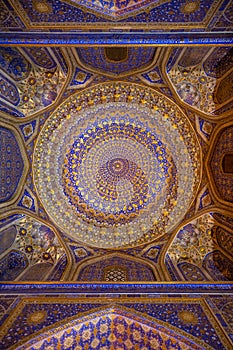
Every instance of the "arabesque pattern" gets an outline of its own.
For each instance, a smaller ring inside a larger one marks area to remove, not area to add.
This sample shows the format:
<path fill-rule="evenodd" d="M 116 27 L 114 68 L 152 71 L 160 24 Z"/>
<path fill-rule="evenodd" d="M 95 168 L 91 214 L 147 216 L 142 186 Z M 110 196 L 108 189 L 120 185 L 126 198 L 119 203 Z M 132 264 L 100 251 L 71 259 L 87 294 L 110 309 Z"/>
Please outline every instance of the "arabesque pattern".
<path fill-rule="evenodd" d="M 155 327 L 153 323 L 139 317 L 129 315 L 125 312 L 112 310 L 106 310 L 106 313 L 100 312 L 88 318 L 84 321 L 80 320 L 79 323 L 73 322 L 69 324 L 63 329 L 58 329 L 56 333 L 52 336 L 48 333 L 46 338 L 38 341 L 31 341 L 28 345 L 19 347 L 19 350 L 27 349 L 29 345 L 31 350 L 39 349 L 41 350 L 48 347 L 57 348 L 74 348 L 78 350 L 86 349 L 93 350 L 99 348 L 107 350 L 134 349 L 140 349 L 142 350 L 159 348 L 164 349 L 174 348 L 178 350 L 185 350 L 192 349 L 201 350 L 202 348 L 193 342 L 184 337 L 161 326 L 157 325 Z M 31 316 L 33 320 L 37 319 L 39 320 L 47 316 L 43 313 L 37 312 Z"/>

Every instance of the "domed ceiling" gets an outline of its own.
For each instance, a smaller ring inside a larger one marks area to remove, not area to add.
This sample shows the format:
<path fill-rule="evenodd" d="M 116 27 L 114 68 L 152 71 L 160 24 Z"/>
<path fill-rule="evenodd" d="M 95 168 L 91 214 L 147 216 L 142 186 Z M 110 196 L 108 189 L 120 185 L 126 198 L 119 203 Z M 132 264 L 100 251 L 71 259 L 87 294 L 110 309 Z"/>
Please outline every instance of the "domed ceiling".
<path fill-rule="evenodd" d="M 3 321 L 0 349 L 77 346 L 90 348 L 123 346 L 125 340 L 127 348 L 145 347 L 207 348 L 232 349 L 232 284 L 233 274 L 233 130 L 232 107 L 233 100 L 232 1 L 207 1 L 146 1 L 6 0 L 0 3 L 0 164 L 0 317 Z"/>
<path fill-rule="evenodd" d="M 73 95 L 64 102 L 47 120 L 38 138 L 35 149 L 33 166 L 35 183 L 38 195 L 52 220 L 64 231 L 83 242 L 101 247 L 111 247 L 115 248 L 147 242 L 166 234 L 180 222 L 195 197 L 201 174 L 201 150 L 194 132 L 187 118 L 170 100 L 158 93 L 139 85 L 123 83 L 107 83 Z"/>
<path fill-rule="evenodd" d="M 0 263 L 3 269 L 2 279 L 50 279 L 59 278 L 78 279 L 82 276 L 109 276 L 104 278 L 141 279 L 136 270 L 137 263 L 154 280 L 186 279 L 197 280 L 222 278 L 228 280 L 233 275 L 230 248 L 223 247 L 223 242 L 214 238 L 220 227 L 231 243 L 232 191 L 232 143 L 231 98 L 226 99 L 224 104 L 217 104 L 214 87 L 206 91 L 207 82 L 210 77 L 217 86 L 232 74 L 232 48 L 159 48 L 151 49 L 148 57 L 148 48 L 134 49 L 115 48 L 111 51 L 104 48 L 11 48 L 1 47 L 0 52 L 1 56 L 2 88 L 1 103 L 2 115 L 1 128 L 2 148 L 1 159 L 4 166 L 1 176 L 2 189 L 1 210 L 1 234 L 4 241 Z M 217 262 L 209 274 L 206 263 L 211 258 L 221 261 L 230 271 L 223 274 Z M 81 63 L 85 51 L 90 60 L 93 52 L 102 59 L 94 66 L 94 60 Z M 188 246 L 183 232 L 188 232 L 197 245 L 196 251 Z M 121 80 L 109 75 L 111 65 L 120 76 L 128 72 Z M 104 255 L 103 271 L 99 274 L 94 266 L 98 266 Z M 209 66 L 214 54 L 218 63 L 216 68 Z M 123 55 L 124 70 L 119 69 Z M 204 247 L 211 236 L 210 248 Z M 201 237 L 193 238 L 197 229 Z M 127 272 L 127 266 L 131 266 L 131 273 Z M 106 63 L 106 74 L 102 73 Z M 13 88 L 7 90 L 10 83 Z"/>

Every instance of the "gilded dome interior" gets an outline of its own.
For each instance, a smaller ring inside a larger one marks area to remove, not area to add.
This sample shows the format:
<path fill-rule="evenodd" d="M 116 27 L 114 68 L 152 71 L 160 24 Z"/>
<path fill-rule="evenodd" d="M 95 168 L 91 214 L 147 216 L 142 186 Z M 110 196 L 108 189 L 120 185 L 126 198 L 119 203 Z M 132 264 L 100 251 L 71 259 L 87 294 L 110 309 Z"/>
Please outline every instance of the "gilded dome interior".
<path fill-rule="evenodd" d="M 232 1 L 212 0 L 91 1 L 87 0 L 0 0 L 0 282 L 0 349 L 7 349 L 197 349 L 232 349 L 233 331 L 232 319 L 233 239 L 233 66 Z"/>
<path fill-rule="evenodd" d="M 34 152 L 33 173 L 37 193 L 50 217 L 61 229 L 73 238 L 103 248 L 116 248 L 141 244 L 163 236 L 180 222 L 194 199 L 200 181 L 201 171 L 201 150 L 194 132 L 186 116 L 169 99 L 150 89 L 138 85 L 123 83 L 107 84 L 73 95 L 68 99 L 49 117 L 39 135 Z M 185 195 L 184 187 L 189 191 Z M 143 103 L 140 95 L 144 95 Z"/>

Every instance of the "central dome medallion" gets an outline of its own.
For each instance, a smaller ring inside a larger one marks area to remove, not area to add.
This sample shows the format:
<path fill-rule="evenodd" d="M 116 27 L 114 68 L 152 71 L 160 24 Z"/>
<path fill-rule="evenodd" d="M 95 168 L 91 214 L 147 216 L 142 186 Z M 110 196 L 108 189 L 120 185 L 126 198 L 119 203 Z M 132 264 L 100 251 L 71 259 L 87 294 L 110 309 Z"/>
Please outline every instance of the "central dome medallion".
<path fill-rule="evenodd" d="M 201 174 L 200 147 L 190 122 L 174 103 L 164 96 L 150 89 L 134 84 L 116 82 L 102 84 L 71 96 L 48 118 L 38 138 L 34 154 L 33 173 L 38 195 L 50 217 L 59 228 L 73 238 L 84 243 L 105 248 L 120 248 L 148 242 L 163 235 L 174 228 L 182 219 L 194 199 L 199 183 Z"/>

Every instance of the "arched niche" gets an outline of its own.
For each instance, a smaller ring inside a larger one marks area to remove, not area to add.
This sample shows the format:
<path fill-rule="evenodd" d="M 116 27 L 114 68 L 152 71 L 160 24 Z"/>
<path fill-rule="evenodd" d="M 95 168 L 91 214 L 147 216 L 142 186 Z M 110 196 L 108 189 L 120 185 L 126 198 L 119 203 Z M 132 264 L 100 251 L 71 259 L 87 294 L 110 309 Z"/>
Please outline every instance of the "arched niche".
<path fill-rule="evenodd" d="M 153 281 L 160 280 L 156 269 L 151 263 L 147 262 L 143 259 L 137 258 L 120 253 L 114 253 L 103 256 L 91 259 L 82 263 L 78 268 L 74 274 L 73 280 L 84 281 L 98 281 L 113 282 L 136 281 Z"/>

